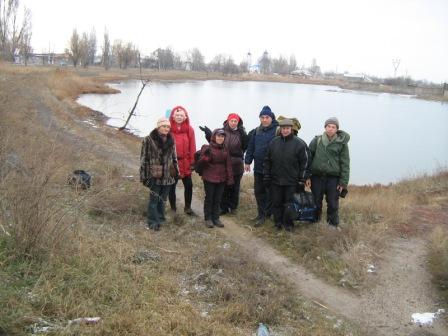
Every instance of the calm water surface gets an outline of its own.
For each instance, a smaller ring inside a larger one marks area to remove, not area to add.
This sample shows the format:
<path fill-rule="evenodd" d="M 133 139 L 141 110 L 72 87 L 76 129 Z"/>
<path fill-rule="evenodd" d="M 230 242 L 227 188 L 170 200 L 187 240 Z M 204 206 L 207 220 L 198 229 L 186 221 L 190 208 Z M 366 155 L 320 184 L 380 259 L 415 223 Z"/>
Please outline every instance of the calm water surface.
<path fill-rule="evenodd" d="M 165 115 L 166 109 L 182 104 L 189 112 L 191 123 L 195 129 L 198 146 L 206 142 L 202 133 L 197 127 L 205 124 L 211 128 L 220 127 L 229 113 L 238 113 L 243 119 L 247 132 L 259 124 L 258 113 L 264 105 L 269 105 L 276 116 L 280 115 L 299 118 L 302 128 L 298 135 L 308 143 L 312 140 L 313 136 L 322 133 L 324 120 L 331 116 L 335 116 L 340 120 L 341 128 L 350 134 L 351 175 L 350 183 L 357 184 L 388 183 L 425 173 L 431 173 L 448 166 L 448 104 L 420 100 L 405 96 L 377 93 L 345 91 L 336 87 L 283 83 L 215 81 L 194 81 L 178 83 L 151 83 L 142 94 L 137 109 L 137 116 L 131 118 L 130 129 L 139 136 L 147 135 L 155 126 L 157 119 Z M 128 81 L 110 86 L 121 90 L 121 94 L 102 95 L 94 94 L 82 95 L 77 102 L 108 115 L 110 125 L 119 127 L 123 125 L 141 87 L 140 81 Z"/>

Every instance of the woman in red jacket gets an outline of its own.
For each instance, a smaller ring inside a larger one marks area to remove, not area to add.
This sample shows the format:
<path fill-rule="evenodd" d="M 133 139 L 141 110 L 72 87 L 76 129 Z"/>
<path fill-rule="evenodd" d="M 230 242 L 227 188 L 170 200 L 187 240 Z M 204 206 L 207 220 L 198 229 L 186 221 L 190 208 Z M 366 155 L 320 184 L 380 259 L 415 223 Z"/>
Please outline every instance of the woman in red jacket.
<path fill-rule="evenodd" d="M 210 228 L 215 226 L 220 227 L 224 227 L 223 223 L 219 220 L 220 212 L 220 204 L 224 189 L 226 185 L 232 185 L 234 184 L 231 158 L 229 152 L 224 145 L 224 141 L 226 136 L 224 129 L 215 129 L 212 134 L 210 144 L 202 146 L 201 151 L 201 155 L 198 164 L 202 169 L 202 177 L 204 184 L 205 195 L 204 206 L 204 213 L 205 225 Z"/>
<path fill-rule="evenodd" d="M 172 109 L 170 117 L 171 133 L 174 137 L 175 141 L 179 170 L 179 177 L 182 181 L 184 186 L 184 197 L 185 201 L 184 212 L 189 215 L 195 215 L 191 208 L 193 187 L 191 178 L 192 166 L 194 162 L 194 154 L 196 150 L 194 129 L 190 126 L 188 114 L 185 108 L 181 106 L 177 106 Z M 172 210 L 176 211 L 176 188 L 178 180 L 177 178 L 169 194 L 169 201 Z"/>

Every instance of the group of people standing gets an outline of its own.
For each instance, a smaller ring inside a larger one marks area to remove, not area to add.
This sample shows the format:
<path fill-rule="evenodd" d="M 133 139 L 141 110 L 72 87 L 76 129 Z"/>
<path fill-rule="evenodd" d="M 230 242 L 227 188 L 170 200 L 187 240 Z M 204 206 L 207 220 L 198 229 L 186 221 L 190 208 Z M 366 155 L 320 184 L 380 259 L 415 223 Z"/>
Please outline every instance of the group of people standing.
<path fill-rule="evenodd" d="M 339 122 L 335 117 L 325 120 L 323 134 L 314 137 L 309 146 L 298 136 L 293 119 L 284 118 L 278 121 L 269 106 L 264 106 L 259 115 L 260 125 L 246 134 L 241 116 L 235 113 L 229 114 L 222 127 L 212 131 L 206 127 L 200 127 L 205 133 L 208 144 L 202 146 L 195 163 L 196 146 L 194 130 L 190 124 L 187 110 L 181 106 L 176 106 L 171 110 L 170 117 L 158 119 L 156 128 L 142 141 L 140 177 L 142 183 L 150 189 L 147 218 L 149 229 L 159 230 L 161 225 L 165 220 L 165 202 L 168 197 L 171 209 L 177 212 L 176 199 L 176 186 L 180 178 L 184 186 L 184 213 L 191 216 L 196 216 L 191 207 L 193 188 L 191 174 L 195 169 L 200 171 L 204 186 L 205 195 L 204 204 L 204 220 L 207 227 L 224 227 L 219 215 L 235 213 L 239 203 L 240 185 L 244 172 L 250 172 L 253 162 L 254 190 L 257 206 L 257 216 L 253 219 L 256 227 L 262 225 L 272 214 L 276 228 L 292 229 L 289 222 L 284 220 L 284 205 L 291 200 L 295 192 L 301 192 L 307 187 L 311 187 L 318 209 L 319 219 L 322 212 L 322 202 L 325 195 L 327 204 L 327 223 L 336 228 L 339 224 L 338 210 L 340 193 L 346 190 L 349 179 L 350 162 L 348 146 L 349 134 L 339 129 Z"/>

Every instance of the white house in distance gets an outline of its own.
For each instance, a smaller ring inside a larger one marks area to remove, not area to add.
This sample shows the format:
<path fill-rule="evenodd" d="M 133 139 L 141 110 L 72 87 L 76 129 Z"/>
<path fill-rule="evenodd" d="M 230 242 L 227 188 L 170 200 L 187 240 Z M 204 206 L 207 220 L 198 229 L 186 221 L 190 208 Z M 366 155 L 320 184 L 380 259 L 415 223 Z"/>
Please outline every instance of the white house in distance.
<path fill-rule="evenodd" d="M 252 73 L 258 73 L 259 75 L 260 71 L 260 65 L 258 64 L 252 64 L 254 65 L 249 65 L 249 72 Z"/>
<path fill-rule="evenodd" d="M 291 75 L 294 76 L 298 77 L 307 78 L 313 77 L 313 75 L 309 70 L 305 69 L 298 69 L 291 71 Z"/>
<path fill-rule="evenodd" d="M 358 74 L 344 73 L 343 75 L 343 79 L 353 82 L 373 82 L 372 79 L 367 76 L 363 74 Z"/>

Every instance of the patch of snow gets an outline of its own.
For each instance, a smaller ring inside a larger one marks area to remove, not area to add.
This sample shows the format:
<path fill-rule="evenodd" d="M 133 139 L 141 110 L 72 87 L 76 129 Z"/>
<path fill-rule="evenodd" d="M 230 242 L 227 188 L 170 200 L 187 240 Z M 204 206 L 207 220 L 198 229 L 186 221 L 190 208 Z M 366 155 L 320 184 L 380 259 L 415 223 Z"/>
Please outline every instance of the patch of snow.
<path fill-rule="evenodd" d="M 98 127 L 93 121 L 88 119 L 89 120 L 84 120 L 83 122 L 89 125 L 94 128 L 98 128 Z"/>
<path fill-rule="evenodd" d="M 333 326 L 334 329 L 338 329 L 342 326 L 343 322 L 342 320 L 338 319 L 334 325 Z"/>
<path fill-rule="evenodd" d="M 424 313 L 415 313 L 411 315 L 412 322 L 421 325 L 431 325 L 436 318 L 440 315 L 446 312 L 445 311 L 444 309 L 440 309 L 435 313 L 428 313 L 430 312 Z"/>
<path fill-rule="evenodd" d="M 69 320 L 68 323 L 69 325 L 85 323 L 86 324 L 94 324 L 98 323 L 101 319 L 100 317 L 85 317 L 81 318 L 78 318 L 73 320 Z"/>

